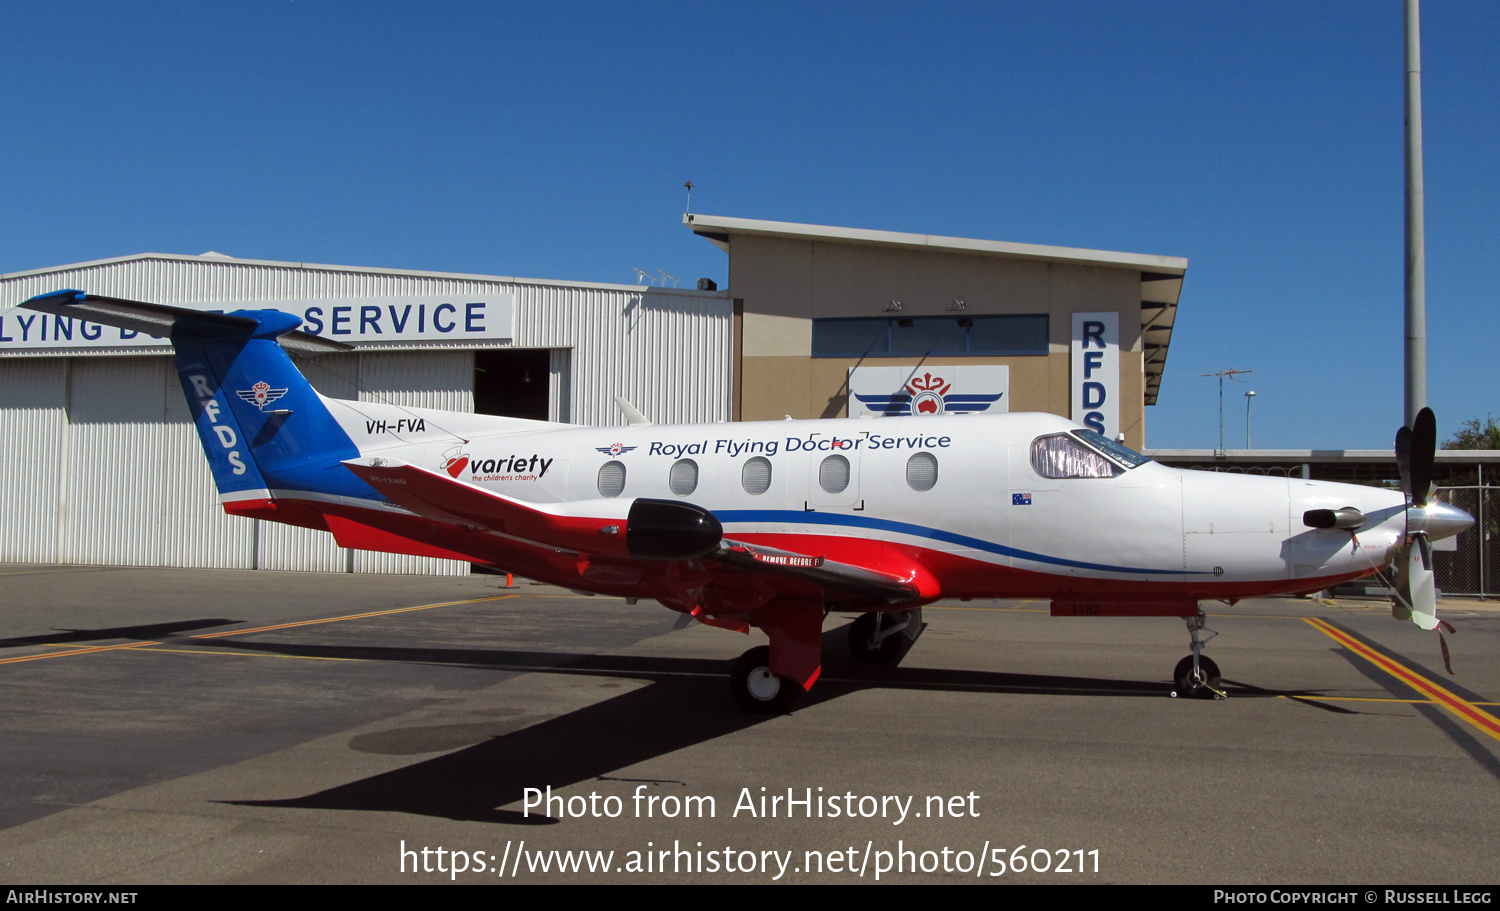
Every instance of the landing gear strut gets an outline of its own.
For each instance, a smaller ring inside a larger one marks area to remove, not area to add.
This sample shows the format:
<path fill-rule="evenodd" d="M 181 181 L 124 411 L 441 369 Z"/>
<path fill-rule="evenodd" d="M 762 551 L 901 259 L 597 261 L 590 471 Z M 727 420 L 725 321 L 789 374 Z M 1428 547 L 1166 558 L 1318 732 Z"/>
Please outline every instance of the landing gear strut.
<path fill-rule="evenodd" d="M 896 663 L 903 653 L 903 645 L 911 639 L 900 634 L 908 631 L 913 622 L 921 623 L 914 613 L 867 613 L 862 615 L 849 627 L 848 644 L 852 657 L 858 662 L 870 664 Z"/>
<path fill-rule="evenodd" d="M 781 714 L 789 711 L 797 696 L 803 689 L 793 680 L 773 674 L 770 669 L 770 649 L 764 645 L 746 651 L 734 664 L 730 679 L 731 692 L 736 703 L 746 712 L 760 714 Z"/>
<path fill-rule="evenodd" d="M 1206 627 L 1206 614 L 1201 611 L 1195 616 L 1184 618 L 1191 637 L 1192 654 L 1182 659 L 1174 669 L 1173 678 L 1177 688 L 1172 694 L 1174 698 L 1178 696 L 1205 699 L 1213 698 L 1222 699 L 1227 696 L 1221 689 L 1221 678 L 1219 668 L 1213 660 L 1202 655 L 1202 650 L 1218 633 Z M 1199 632 L 1205 630 L 1211 635 L 1200 639 Z"/>

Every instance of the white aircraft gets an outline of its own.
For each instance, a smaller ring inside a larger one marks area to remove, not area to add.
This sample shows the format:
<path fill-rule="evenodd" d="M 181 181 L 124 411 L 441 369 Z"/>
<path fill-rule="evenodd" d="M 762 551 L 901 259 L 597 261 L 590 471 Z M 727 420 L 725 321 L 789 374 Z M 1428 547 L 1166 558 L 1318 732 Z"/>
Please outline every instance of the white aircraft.
<path fill-rule="evenodd" d="M 64 290 L 30 299 L 23 307 L 172 338 L 184 390 L 226 512 L 330 531 L 343 547 L 468 560 L 572 589 L 657 601 L 712 626 L 766 632 L 770 644 L 746 651 L 730 676 L 733 696 L 747 712 L 782 712 L 820 675 L 822 622 L 830 610 L 862 612 L 848 638 L 854 657 L 871 662 L 897 661 L 922 628 L 921 607 L 939 599 L 1048 598 L 1054 615 L 1178 616 L 1188 623 L 1192 650 L 1172 675 L 1183 696 L 1221 696 L 1219 668 L 1203 654 L 1204 601 L 1309 592 L 1397 567 L 1395 613 L 1428 630 L 1437 626 L 1429 541 L 1459 533 L 1474 522 L 1466 512 L 1428 498 L 1436 433 L 1430 410 L 1396 438 L 1406 493 L 1337 483 L 1171 469 L 1059 416 L 1025 413 L 654 426 L 626 406 L 632 426 L 597 428 L 324 398 L 307 383 L 282 348 L 312 354 L 347 347 L 297 330 L 299 318 L 271 309 L 207 313 Z"/>

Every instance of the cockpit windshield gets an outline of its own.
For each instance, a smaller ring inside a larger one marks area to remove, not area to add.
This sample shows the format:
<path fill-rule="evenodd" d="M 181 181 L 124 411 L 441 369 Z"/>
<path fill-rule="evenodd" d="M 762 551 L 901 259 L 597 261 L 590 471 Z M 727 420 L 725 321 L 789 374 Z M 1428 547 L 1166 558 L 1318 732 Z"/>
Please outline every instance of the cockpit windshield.
<path fill-rule="evenodd" d="M 1138 467 L 1152 460 L 1118 442 L 1109 439 L 1095 430 L 1089 429 L 1081 429 L 1073 432 L 1076 437 L 1130 469 Z"/>
<path fill-rule="evenodd" d="M 1112 478 L 1151 460 L 1118 443 L 1113 442 L 1095 431 L 1084 429 L 1071 432 L 1045 435 L 1034 439 L 1031 449 L 1031 460 L 1034 468 L 1041 477 L 1052 479 L 1077 478 Z"/>
<path fill-rule="evenodd" d="M 1110 478 L 1124 473 L 1120 467 L 1067 434 L 1060 433 L 1037 437 L 1031 445 L 1031 459 L 1033 467 L 1041 477 L 1052 479 L 1077 478 Z"/>

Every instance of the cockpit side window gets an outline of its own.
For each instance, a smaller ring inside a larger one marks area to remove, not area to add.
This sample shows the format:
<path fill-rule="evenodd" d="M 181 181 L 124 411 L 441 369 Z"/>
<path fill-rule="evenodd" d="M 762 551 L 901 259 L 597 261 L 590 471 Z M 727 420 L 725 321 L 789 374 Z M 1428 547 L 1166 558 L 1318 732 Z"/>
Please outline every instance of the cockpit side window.
<path fill-rule="evenodd" d="M 1098 453 L 1084 446 L 1067 434 L 1060 433 L 1036 438 L 1031 446 L 1031 459 L 1033 467 L 1041 477 L 1054 479 L 1073 478 L 1111 478 L 1123 473 L 1122 469 Z"/>

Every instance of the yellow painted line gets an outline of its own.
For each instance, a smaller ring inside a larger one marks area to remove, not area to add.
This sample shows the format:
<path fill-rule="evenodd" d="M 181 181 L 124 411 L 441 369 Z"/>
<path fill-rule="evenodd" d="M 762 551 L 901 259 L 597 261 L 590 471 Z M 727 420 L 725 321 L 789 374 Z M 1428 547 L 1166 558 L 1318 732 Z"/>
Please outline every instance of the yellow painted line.
<path fill-rule="evenodd" d="M 1463 720 L 1494 738 L 1500 741 L 1500 720 L 1452 692 L 1367 646 L 1319 618 L 1306 618 L 1308 623 L 1346 648 L 1364 658 L 1382 670 L 1438 703 Z"/>
<path fill-rule="evenodd" d="M 331 661 L 344 661 L 363 662 L 369 659 L 328 657 L 322 656 L 310 656 L 238 651 L 218 651 L 206 649 L 177 649 L 150 647 L 140 647 L 140 651 L 177 653 L 184 654 L 225 657 L 268 658 Z"/>
<path fill-rule="evenodd" d="M 301 621 L 255 628 L 199 635 L 190 638 L 206 639 L 327 623 L 383 616 L 456 605 L 476 603 L 514 598 L 516 594 L 500 595 L 423 605 L 330 618 Z M 105 646 L 69 647 L 64 651 L 0 659 L 0 665 L 126 649 L 137 649 L 162 645 L 162 641 L 146 641 Z M 362 660 L 358 659 L 318 659 L 323 660 Z M 309 656 L 284 656 L 289 657 L 313 657 Z"/>
<path fill-rule="evenodd" d="M 1362 697 L 1337 697 L 1294 695 L 1283 695 L 1275 697 L 1296 700 L 1305 700 L 1323 702 L 1335 702 L 1344 701 L 1390 703 L 1413 704 L 1433 704 L 1433 700 L 1427 699 L 1409 699 Z"/>
<path fill-rule="evenodd" d="M 73 648 L 68 650 L 37 655 L 0 659 L 0 664 L 6 664 L 93 653 L 105 651 L 140 648 L 145 646 L 162 644 L 159 642 L 150 642 L 129 643 L 107 646 L 100 646 L 81 648 Z"/>
<path fill-rule="evenodd" d="M 518 597 L 518 593 L 445 602 L 328 618 L 292 622 L 259 627 L 196 635 L 192 639 L 208 639 L 307 626 L 392 615 L 443 607 L 508 599 Z"/>

